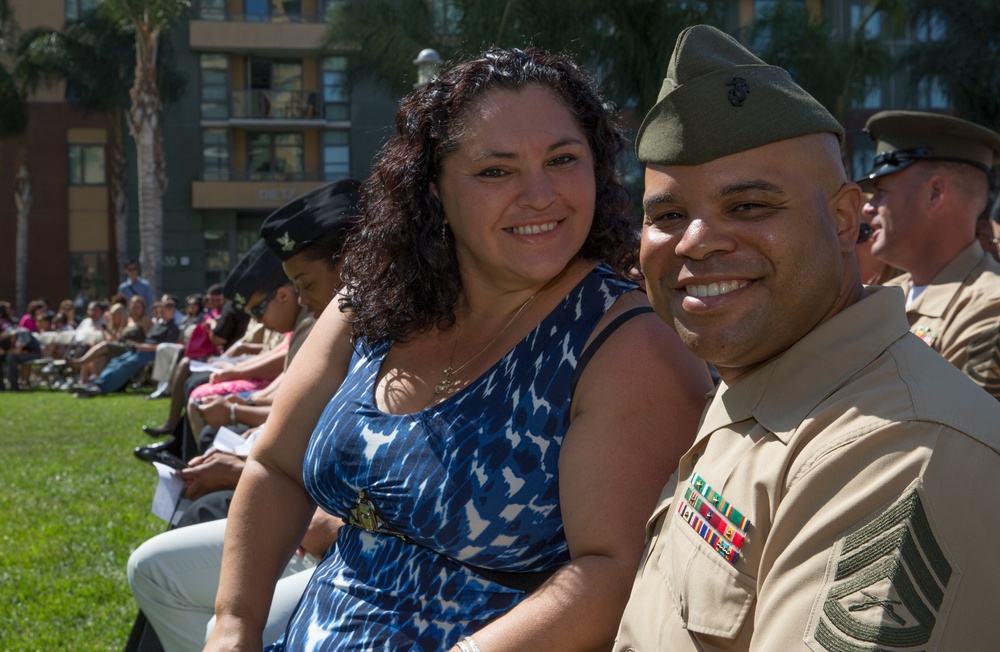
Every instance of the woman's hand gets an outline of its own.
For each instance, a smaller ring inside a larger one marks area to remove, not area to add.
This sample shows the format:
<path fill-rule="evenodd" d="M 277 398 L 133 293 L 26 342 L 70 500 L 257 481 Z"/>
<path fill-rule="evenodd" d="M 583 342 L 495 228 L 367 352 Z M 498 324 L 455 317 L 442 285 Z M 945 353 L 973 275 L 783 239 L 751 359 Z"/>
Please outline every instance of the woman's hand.
<path fill-rule="evenodd" d="M 231 425 L 230 404 L 229 397 L 215 396 L 200 404 L 198 408 L 199 414 L 206 423 L 214 428 Z"/>
<path fill-rule="evenodd" d="M 189 468 L 179 470 L 178 474 L 186 483 L 185 497 L 192 500 L 213 492 L 222 490 L 235 489 L 245 465 L 245 459 L 234 454 L 214 450 L 204 455 L 193 458 L 189 463 Z"/>
<path fill-rule="evenodd" d="M 306 554 L 310 554 L 321 559 L 336 540 L 340 528 L 344 524 L 342 519 L 331 515 L 321 509 L 317 508 L 305 534 L 296 553 L 299 558 L 303 558 Z"/>

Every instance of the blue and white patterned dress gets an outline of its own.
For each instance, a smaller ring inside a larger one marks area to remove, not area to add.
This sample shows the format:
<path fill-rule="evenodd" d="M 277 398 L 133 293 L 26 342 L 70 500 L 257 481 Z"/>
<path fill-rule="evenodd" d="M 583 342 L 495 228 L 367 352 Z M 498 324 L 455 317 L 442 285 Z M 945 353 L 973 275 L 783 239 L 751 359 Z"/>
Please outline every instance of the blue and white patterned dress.
<path fill-rule="evenodd" d="M 459 563 L 505 571 L 530 572 L 554 570 L 570 561 L 558 503 L 558 463 L 561 445 L 570 422 L 570 387 L 576 364 L 592 330 L 616 299 L 637 286 L 601 265 L 587 275 L 537 327 L 486 373 L 445 401 L 417 413 L 402 415 L 383 414 L 374 403 L 374 387 L 390 342 L 380 342 L 367 352 L 355 353 L 347 379 L 321 416 L 305 457 L 304 478 L 308 493 L 327 511 L 348 521 L 314 574 L 281 642 L 269 649 L 347 651 L 374 650 L 444 650 L 515 606 L 528 594 L 491 582 Z M 377 529 L 381 518 L 410 540 L 363 528 Z"/>

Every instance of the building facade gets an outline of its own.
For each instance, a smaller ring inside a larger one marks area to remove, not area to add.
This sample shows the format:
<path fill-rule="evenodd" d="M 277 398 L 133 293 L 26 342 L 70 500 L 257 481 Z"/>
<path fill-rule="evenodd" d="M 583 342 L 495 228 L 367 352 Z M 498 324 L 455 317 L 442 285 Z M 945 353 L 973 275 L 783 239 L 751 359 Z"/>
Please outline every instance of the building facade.
<path fill-rule="evenodd" d="M 189 80 L 182 98 L 164 108 L 163 129 L 168 181 L 164 202 L 162 291 L 180 295 L 204 290 L 211 283 L 223 281 L 232 265 L 256 238 L 259 225 L 270 211 L 321 184 L 348 176 L 366 178 L 375 155 L 390 133 L 397 100 L 361 78 L 348 86 L 346 76 L 350 44 L 323 45 L 327 10 L 335 0 L 199 0 L 187 18 L 169 33 L 176 66 Z M 0 235 L 0 299 L 14 300 L 16 214 L 11 182 L 18 153 L 24 146 L 32 174 L 34 199 L 30 214 L 27 298 L 46 297 L 51 303 L 67 297 L 83 300 L 109 296 L 120 282 L 110 193 L 109 144 L 119 133 L 125 137 L 130 183 L 126 252 L 129 258 L 138 259 L 139 243 L 134 147 L 121 126 L 102 116 L 84 116 L 66 104 L 62 86 L 43 89 L 30 100 L 28 132 L 22 142 L 0 142 Z M 888 78 L 863 101 L 848 108 L 844 120 L 848 132 L 845 157 L 855 172 L 866 169 L 874 146 L 862 130 L 867 117 L 881 108 L 914 108 L 949 112 L 948 98 L 934 82 L 914 89 L 904 71 Z M 12 0 L 22 31 L 42 25 L 59 29 L 101 0 Z M 785 0 L 801 4 L 844 36 L 858 29 L 872 0 Z M 879 18 L 864 23 L 868 36 L 884 38 L 895 55 L 904 51 L 913 40 L 942 38 L 933 25 L 894 31 Z M 726 23 L 730 32 L 740 34 L 778 0 L 733 0 Z M 625 179 L 641 193 L 641 168 L 633 160 Z M 447 0 L 428 0 L 437 12 L 452 6 Z"/>
<path fill-rule="evenodd" d="M 178 101 L 164 107 L 163 132 L 168 182 L 163 199 L 164 214 L 162 291 L 180 295 L 202 291 L 212 283 L 224 281 L 229 269 L 256 239 L 259 226 L 268 213 L 297 196 L 332 180 L 367 177 L 372 158 L 386 139 L 398 99 L 362 82 L 348 89 L 345 76 L 348 48 L 323 48 L 326 0 L 201 0 L 190 16 L 169 33 L 177 69 L 187 78 L 187 89 Z M 123 129 L 105 116 L 84 116 L 67 103 L 61 85 L 41 90 L 29 99 L 29 130 L 22 142 L 0 142 L 0 188 L 11 188 L 19 148 L 26 148 L 35 193 L 30 219 L 27 298 L 46 297 L 51 304 L 67 297 L 83 301 L 110 296 L 120 282 L 110 193 L 109 142 Z M 98 4 L 100 0 L 14 0 L 15 15 L 22 31 L 41 26 L 57 29 Z M 0 193 L 0 231 L 11 237 L 0 237 L 0 299 L 14 301 L 16 208 L 12 191 Z M 139 259 L 138 204 L 134 146 L 125 133 L 130 186 L 126 251 L 130 259 Z"/>

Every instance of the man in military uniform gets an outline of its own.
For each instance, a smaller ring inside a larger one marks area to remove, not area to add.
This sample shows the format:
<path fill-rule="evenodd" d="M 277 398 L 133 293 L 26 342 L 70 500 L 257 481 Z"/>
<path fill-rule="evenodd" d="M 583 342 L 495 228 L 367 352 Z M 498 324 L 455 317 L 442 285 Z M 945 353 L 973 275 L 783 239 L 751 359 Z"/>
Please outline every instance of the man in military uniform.
<path fill-rule="evenodd" d="M 902 286 L 907 293 L 906 311 L 912 331 L 995 397 L 1000 399 L 1000 265 L 977 241 L 977 219 L 986 213 L 994 157 L 1000 153 L 1000 135 L 987 128 L 950 116 L 910 111 L 882 111 L 869 118 L 866 129 L 878 142 L 873 169 L 858 183 L 871 194 L 863 209 L 874 228 L 871 251 L 876 258 L 906 272 L 887 284 Z"/>
<path fill-rule="evenodd" d="M 637 153 L 647 166 L 641 262 L 653 308 L 676 329 L 688 347 L 717 368 L 722 380 L 707 408 L 692 448 L 683 456 L 647 526 L 647 549 L 616 639 L 615 651 L 776 650 L 977 650 L 994 648 L 1000 632 L 995 606 L 1000 566 L 987 550 L 999 537 L 1000 405 L 909 331 L 901 289 L 863 286 L 853 252 L 863 198 L 861 189 L 846 178 L 840 155 L 841 125 L 781 69 L 766 64 L 714 27 L 695 26 L 679 36 L 658 101 L 637 133 Z"/>

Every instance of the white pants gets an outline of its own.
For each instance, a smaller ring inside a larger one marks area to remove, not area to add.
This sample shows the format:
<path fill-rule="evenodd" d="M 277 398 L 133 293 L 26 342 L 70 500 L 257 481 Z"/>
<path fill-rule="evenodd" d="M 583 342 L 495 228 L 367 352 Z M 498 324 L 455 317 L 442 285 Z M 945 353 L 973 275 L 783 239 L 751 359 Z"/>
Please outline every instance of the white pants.
<path fill-rule="evenodd" d="M 128 578 L 134 597 L 154 628 L 166 652 L 192 652 L 201 651 L 214 623 L 214 605 L 219 584 L 226 519 L 171 530 L 146 541 L 128 559 Z M 314 562 L 293 557 L 277 584 L 264 634 L 263 644 L 272 643 L 282 634 L 315 568 Z"/>
<path fill-rule="evenodd" d="M 151 376 L 154 381 L 159 382 L 171 381 L 175 369 L 178 362 L 181 357 L 180 353 L 184 350 L 184 344 L 168 343 L 162 343 L 157 345 L 155 353 L 154 366 Z"/>

